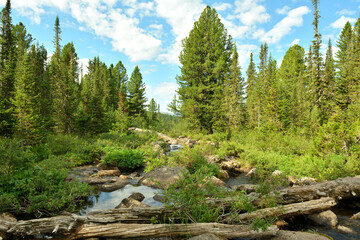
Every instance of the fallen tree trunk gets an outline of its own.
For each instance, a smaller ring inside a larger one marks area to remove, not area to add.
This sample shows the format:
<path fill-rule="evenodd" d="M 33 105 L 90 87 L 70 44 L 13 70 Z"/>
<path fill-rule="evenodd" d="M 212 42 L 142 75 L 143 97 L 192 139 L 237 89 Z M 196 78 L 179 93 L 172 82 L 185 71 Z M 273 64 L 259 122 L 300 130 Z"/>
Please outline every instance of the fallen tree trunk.
<path fill-rule="evenodd" d="M 192 224 L 155 224 L 157 225 L 149 224 L 114 224 L 100 225 L 88 224 L 81 226 L 77 232 L 72 237 L 73 239 L 86 238 L 90 238 L 94 237 L 99 238 L 125 238 L 123 239 L 134 238 L 138 239 L 141 238 L 181 237 L 194 236 L 209 233 L 228 238 L 258 238 L 268 236 L 275 236 L 278 230 L 277 226 L 272 226 L 266 231 L 254 231 L 251 226 L 237 225 L 230 225 L 215 223 L 196 223 Z"/>
<path fill-rule="evenodd" d="M 291 216 L 306 215 L 324 211 L 336 205 L 336 201 L 332 198 L 327 197 L 316 200 L 313 200 L 305 202 L 286 205 L 278 207 L 261 209 L 250 213 L 246 213 L 240 214 L 234 217 L 227 216 L 221 221 L 224 223 L 230 223 L 248 221 L 257 218 L 262 218 L 273 217 L 273 216 L 281 218 L 286 218 Z"/>
<path fill-rule="evenodd" d="M 72 214 L 47 218 L 36 219 L 24 221 L 19 221 L 11 226 L 11 227 L 7 232 L 16 235 L 25 235 L 48 234 L 56 234 L 67 235 L 73 232 L 75 228 L 83 224 L 99 224 L 122 223 L 130 224 L 137 223 L 150 223 L 152 218 L 163 221 L 167 214 L 171 214 L 171 212 L 163 207 L 148 207 L 146 208 L 134 208 L 130 209 L 124 208 L 93 212 L 83 216 Z"/>

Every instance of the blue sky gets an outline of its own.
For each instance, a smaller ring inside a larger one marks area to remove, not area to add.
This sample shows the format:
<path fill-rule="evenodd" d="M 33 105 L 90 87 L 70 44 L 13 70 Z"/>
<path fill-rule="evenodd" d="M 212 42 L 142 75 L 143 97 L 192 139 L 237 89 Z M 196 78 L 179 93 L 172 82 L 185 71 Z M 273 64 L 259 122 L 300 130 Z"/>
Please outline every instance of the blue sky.
<path fill-rule="evenodd" d="M 182 0 L 35 0 L 11 0 L 13 24 L 23 22 L 27 29 L 40 44 L 44 44 L 50 55 L 53 51 L 53 28 L 55 17 L 59 15 L 62 32 L 62 45 L 72 41 L 83 64 L 86 65 L 89 59 L 98 56 L 109 65 L 121 60 L 127 69 L 129 76 L 136 65 L 140 67 L 147 90 L 148 99 L 154 98 L 156 102 L 160 103 L 162 112 L 167 112 L 166 106 L 172 99 L 177 87 L 175 77 L 180 73 L 178 61 L 178 57 L 181 50 L 181 40 L 186 37 L 207 4 L 216 8 L 224 24 L 236 43 L 239 53 L 239 61 L 244 73 L 247 67 L 250 53 L 254 52 L 256 61 L 260 44 L 266 41 L 269 45 L 271 53 L 280 65 L 286 50 L 296 42 L 308 50 L 313 34 L 312 22 L 313 18 L 313 12 L 311 0 Z M 335 42 L 346 21 L 354 23 L 360 15 L 360 0 L 320 0 L 320 31 L 323 37 L 323 43 L 327 44 L 329 37 Z M 6 0 L 0 0 L 0 8 L 4 6 Z"/>

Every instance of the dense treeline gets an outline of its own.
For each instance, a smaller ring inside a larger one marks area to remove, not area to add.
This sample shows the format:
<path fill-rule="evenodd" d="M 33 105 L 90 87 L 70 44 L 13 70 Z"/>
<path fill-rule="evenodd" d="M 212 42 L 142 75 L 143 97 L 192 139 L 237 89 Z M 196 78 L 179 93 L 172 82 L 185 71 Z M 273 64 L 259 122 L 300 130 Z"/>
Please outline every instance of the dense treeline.
<path fill-rule="evenodd" d="M 252 53 L 250 57 L 250 63 L 246 72 L 246 80 L 241 76 L 235 44 L 227 33 L 215 10 L 208 6 L 203 12 L 188 36 L 183 42 L 183 49 L 180 55 L 181 74 L 177 79 L 180 87 L 173 101 L 168 107 L 175 113 L 182 115 L 190 127 L 204 133 L 222 132 L 225 130 L 240 131 L 248 129 L 256 129 L 266 132 L 277 132 L 303 134 L 315 140 L 316 149 L 321 153 L 350 154 L 359 148 L 360 134 L 360 104 L 359 100 L 360 88 L 360 17 L 353 27 L 348 21 L 335 44 L 339 49 L 334 58 L 332 44 L 330 38 L 325 57 L 320 50 L 322 39 L 318 29 L 319 19 L 318 0 L 313 0 L 314 12 L 314 37 L 307 55 L 304 48 L 296 44 L 288 49 L 279 68 L 266 43 L 260 46 L 259 63 L 256 64 Z"/>
<path fill-rule="evenodd" d="M 33 145 L 39 143 L 48 133 L 73 134 L 89 134 L 107 132 L 111 130 L 124 130 L 131 126 L 147 127 L 154 128 L 159 127 L 161 119 L 168 119 L 159 113 L 160 109 L 157 103 L 152 99 L 149 106 L 146 106 L 145 87 L 139 67 L 137 65 L 129 79 L 127 71 L 120 60 L 114 67 L 112 63 L 109 67 L 97 57 L 89 61 L 88 73 L 82 76 L 83 69 L 79 65 L 77 53 L 73 42 L 61 46 L 61 34 L 60 19 L 56 18 L 54 28 L 54 52 L 48 62 L 46 49 L 38 44 L 33 43 L 33 39 L 22 23 L 13 26 L 11 18 L 11 6 L 9 0 L 1 13 L 0 58 L 0 120 L 0 136 L 15 136 L 24 140 L 24 145 Z"/>

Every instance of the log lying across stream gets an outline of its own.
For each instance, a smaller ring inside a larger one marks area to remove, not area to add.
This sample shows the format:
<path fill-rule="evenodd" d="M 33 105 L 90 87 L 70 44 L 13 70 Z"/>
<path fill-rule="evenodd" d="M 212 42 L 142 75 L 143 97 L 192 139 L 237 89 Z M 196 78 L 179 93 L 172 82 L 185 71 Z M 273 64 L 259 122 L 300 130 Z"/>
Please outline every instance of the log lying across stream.
<path fill-rule="evenodd" d="M 196 235 L 206 233 L 212 233 L 227 237 L 250 237 L 254 238 L 260 236 L 255 232 L 251 232 L 249 225 L 239 225 L 217 224 L 213 223 L 205 224 L 189 224 L 185 225 L 177 224 L 150 224 L 153 219 L 163 223 L 171 214 L 171 210 L 161 207 L 148 207 L 146 208 L 116 209 L 93 212 L 83 216 L 71 214 L 53 217 L 14 222 L 0 221 L 0 229 L 6 233 L 21 236 L 33 236 L 39 234 L 48 234 L 69 236 L 73 238 L 107 237 L 128 238 L 133 238 L 173 236 Z M 326 181 L 308 186 L 298 187 L 291 187 L 280 190 L 280 199 L 284 205 L 276 208 L 262 209 L 249 213 L 240 214 L 233 219 L 225 218 L 224 223 L 234 223 L 239 224 L 250 219 L 258 217 L 275 216 L 282 218 L 298 215 L 305 215 L 323 211 L 330 208 L 336 204 L 336 200 L 343 198 L 360 197 L 360 177 L 348 177 L 332 181 Z M 230 199 L 224 199 L 222 200 L 209 200 L 209 204 L 229 206 Z M 276 228 L 272 227 L 269 232 L 265 232 L 260 234 L 272 234 L 277 232 Z M 257 204 L 256 195 L 250 194 L 254 204 Z M 248 233 L 256 235 L 240 235 Z M 236 233 L 239 235 L 231 235 Z"/>

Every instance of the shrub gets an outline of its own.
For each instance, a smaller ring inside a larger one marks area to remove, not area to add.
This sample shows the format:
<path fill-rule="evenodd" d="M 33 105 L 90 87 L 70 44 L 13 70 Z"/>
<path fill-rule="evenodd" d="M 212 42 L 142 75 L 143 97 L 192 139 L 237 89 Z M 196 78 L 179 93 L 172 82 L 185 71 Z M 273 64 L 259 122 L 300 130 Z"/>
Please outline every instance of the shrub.
<path fill-rule="evenodd" d="M 131 150 L 126 149 L 122 150 L 112 150 L 107 153 L 106 154 L 101 161 L 105 164 L 112 165 L 117 165 L 119 168 L 132 169 L 142 166 L 144 162 L 144 157 L 143 152 L 142 152 L 138 150 Z"/>

